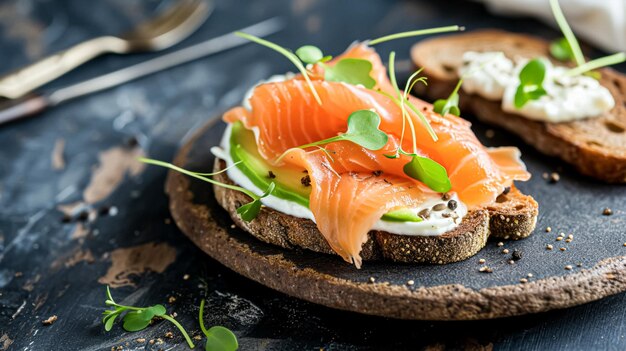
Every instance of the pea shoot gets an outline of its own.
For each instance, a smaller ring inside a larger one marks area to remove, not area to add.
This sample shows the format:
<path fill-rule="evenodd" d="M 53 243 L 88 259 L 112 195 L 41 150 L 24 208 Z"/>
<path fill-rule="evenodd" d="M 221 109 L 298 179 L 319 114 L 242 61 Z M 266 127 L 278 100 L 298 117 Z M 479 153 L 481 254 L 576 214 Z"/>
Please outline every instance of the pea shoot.
<path fill-rule="evenodd" d="M 332 59 L 332 56 L 328 55 L 324 56 L 323 52 L 318 47 L 310 45 L 306 45 L 297 49 L 295 53 L 301 61 L 307 64 L 315 64 L 319 62 L 326 62 Z"/>
<path fill-rule="evenodd" d="M 203 316 L 205 301 L 203 298 L 200 303 L 199 318 L 200 329 L 206 337 L 205 351 L 234 351 L 238 349 L 238 342 L 236 337 L 232 331 L 222 326 L 214 326 L 208 329 L 205 328 Z"/>
<path fill-rule="evenodd" d="M 520 72 L 519 76 L 520 82 L 519 86 L 517 88 L 514 98 L 514 106 L 519 109 L 523 107 L 529 100 L 536 100 L 547 94 L 547 93 L 543 87 L 543 82 L 545 78 L 546 68 L 545 63 L 540 59 L 533 59 L 526 64 Z"/>
<path fill-rule="evenodd" d="M 388 35 L 368 41 L 368 45 L 373 46 L 385 42 L 397 39 L 440 33 L 458 31 L 462 31 L 466 28 L 456 25 L 448 26 L 417 30 L 409 31 Z"/>
<path fill-rule="evenodd" d="M 149 164 L 155 165 L 171 169 L 192 177 L 202 180 L 209 183 L 229 189 L 241 192 L 252 198 L 252 201 L 237 208 L 237 212 L 244 221 L 249 222 L 257 217 L 262 205 L 261 200 L 271 194 L 275 187 L 275 183 L 271 182 L 265 192 L 260 196 L 249 190 L 235 185 L 223 183 L 207 177 L 216 175 L 226 171 L 228 168 L 222 170 L 217 172 L 209 173 L 205 173 L 193 172 L 163 161 L 140 157 L 139 161 Z M 234 164 L 229 167 L 237 166 Z"/>
<path fill-rule="evenodd" d="M 443 116 L 447 114 L 451 114 L 456 116 L 460 116 L 459 100 L 459 96 L 458 92 L 462 84 L 463 80 L 461 77 L 458 82 L 454 89 L 447 99 L 440 99 L 435 101 L 433 105 L 433 110 Z"/>
<path fill-rule="evenodd" d="M 105 304 L 113 308 L 103 312 L 104 317 L 102 321 L 105 327 L 105 331 L 110 331 L 115 323 L 116 318 L 125 313 L 123 320 L 123 327 L 126 331 L 133 332 L 142 330 L 149 326 L 155 317 L 159 317 L 168 321 L 175 325 L 183 335 L 190 348 L 194 348 L 195 346 L 188 334 L 182 325 L 172 317 L 167 314 L 165 307 L 159 304 L 148 307 L 138 307 L 121 305 L 115 302 L 111 294 L 109 287 L 107 285 L 106 290 L 106 297 Z"/>

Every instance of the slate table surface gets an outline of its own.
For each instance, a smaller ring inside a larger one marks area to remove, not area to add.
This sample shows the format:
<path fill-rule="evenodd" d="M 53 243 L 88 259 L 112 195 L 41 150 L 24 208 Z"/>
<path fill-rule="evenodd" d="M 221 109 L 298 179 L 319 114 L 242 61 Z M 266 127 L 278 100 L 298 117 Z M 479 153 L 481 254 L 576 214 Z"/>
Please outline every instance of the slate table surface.
<path fill-rule="evenodd" d="M 104 284 L 111 284 L 114 297 L 130 305 L 165 304 L 194 336 L 199 334 L 196 319 L 200 297 L 207 297 L 206 324 L 229 326 L 238 336 L 242 350 L 432 350 L 455 349 L 544 350 L 626 350 L 626 293 L 577 307 L 534 315 L 487 321 L 459 322 L 413 322 L 379 318 L 328 309 L 278 293 L 239 276 L 206 256 L 181 234 L 172 221 L 163 187 L 166 170 L 142 166 L 133 160 L 141 154 L 169 161 L 183 140 L 210 118 L 239 103 L 247 87 L 263 78 L 292 69 L 287 61 L 263 48 L 252 45 L 210 57 L 60 106 L 35 118 L 0 127 L 0 350 L 106 350 L 121 347 L 126 350 L 184 350 L 188 348 L 174 328 L 163 321 L 139 333 L 126 333 L 118 325 L 106 334 L 99 319 L 104 308 Z M 461 23 L 469 28 L 497 27 L 555 38 L 559 33 L 532 19 L 493 17 L 480 5 L 469 1 L 337 1 L 327 0 L 233 1 L 218 1 L 210 20 L 180 46 L 189 45 L 275 15 L 284 16 L 289 26 L 271 39 L 291 48 L 314 43 L 329 53 L 339 53 L 353 41 L 405 30 Z M 94 36 L 119 33 L 168 5 L 169 1 L 112 0 L 102 1 L 64 0 L 4 0 L 0 2 L 0 74 Z M 45 87 L 50 90 L 150 58 L 156 54 L 101 57 Z M 408 60 L 409 39 L 380 48 L 385 56 L 392 46 L 401 60 Z M 41 321 L 55 314 L 59 319 L 46 327 Z M 168 331 L 174 331 L 174 338 L 164 337 Z"/>

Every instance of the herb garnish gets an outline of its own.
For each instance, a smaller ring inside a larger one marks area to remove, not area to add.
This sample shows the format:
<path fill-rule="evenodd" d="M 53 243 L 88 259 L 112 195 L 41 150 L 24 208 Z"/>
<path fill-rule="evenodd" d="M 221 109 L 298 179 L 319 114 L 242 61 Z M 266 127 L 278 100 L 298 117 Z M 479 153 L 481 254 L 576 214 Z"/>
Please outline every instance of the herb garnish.
<path fill-rule="evenodd" d="M 172 317 L 167 314 L 165 307 L 159 304 L 148 307 L 139 307 L 120 305 L 115 302 L 111 294 L 109 287 L 107 285 L 106 292 L 107 297 L 105 304 L 114 308 L 103 312 L 104 317 L 102 321 L 106 331 L 110 331 L 117 317 L 126 312 L 123 318 L 123 328 L 130 332 L 139 331 L 145 329 L 151 322 L 154 317 L 160 317 L 174 324 L 181 332 L 190 348 L 194 348 L 195 346 L 188 334 L 182 325 Z"/>
<path fill-rule="evenodd" d="M 192 177 L 205 181 L 209 183 L 229 189 L 241 192 L 247 195 L 254 200 L 237 208 L 237 212 L 243 220 L 248 222 L 256 218 L 261 208 L 261 199 L 270 195 L 275 187 L 275 183 L 271 182 L 266 191 L 260 196 L 247 189 L 234 185 L 223 183 L 207 177 L 219 174 L 227 170 L 227 168 L 217 172 L 209 173 L 201 173 L 189 171 L 169 163 L 152 159 L 140 157 L 138 160 L 145 163 L 159 166 L 171 169 Z M 234 164 L 229 167 L 235 166 Z"/>
<path fill-rule="evenodd" d="M 222 326 L 214 326 L 207 330 L 204 325 L 203 314 L 205 301 L 203 298 L 200 303 L 199 318 L 200 329 L 206 337 L 205 351 L 234 351 L 238 349 L 238 342 L 236 337 L 232 331 Z"/>
<path fill-rule="evenodd" d="M 456 25 L 452 25 L 454 26 L 449 26 L 410 31 L 392 34 L 368 41 L 368 45 L 373 46 L 385 42 L 397 39 L 418 36 L 432 34 L 457 31 L 462 31 L 466 28 Z"/>
<path fill-rule="evenodd" d="M 282 54 L 293 63 L 303 76 L 316 100 L 320 105 L 322 104 L 321 100 L 310 79 L 306 69 L 300 60 L 298 56 L 289 50 L 267 40 L 246 33 L 240 32 L 235 32 L 235 36 L 236 35 L 272 49 Z M 310 49 L 307 49 L 308 53 L 310 53 Z"/>
<path fill-rule="evenodd" d="M 559 5 L 558 0 L 550 0 L 551 9 L 564 37 L 553 42 L 550 46 L 550 51 L 552 55 L 559 60 L 564 61 L 571 60 L 575 62 L 577 66 L 566 73 L 566 76 L 574 76 L 587 73 L 595 69 L 619 63 L 626 61 L 626 56 L 623 52 L 607 56 L 587 62 L 586 62 L 580 46 L 563 13 Z M 593 74 L 587 74 L 593 76 Z"/>
<path fill-rule="evenodd" d="M 320 63 L 324 69 L 324 80 L 332 82 L 342 82 L 354 85 L 363 85 L 366 89 L 371 89 L 378 83 L 369 75 L 373 68 L 372 63 L 369 61 L 364 59 L 350 58 L 345 58 L 340 60 L 332 66 L 325 65 Z"/>
<path fill-rule="evenodd" d="M 433 105 L 433 110 L 443 116 L 447 114 L 451 114 L 456 116 L 460 116 L 459 101 L 459 96 L 458 92 L 462 84 L 463 79 L 461 78 L 452 92 L 447 99 L 440 99 L 435 101 Z"/>
<path fill-rule="evenodd" d="M 533 59 L 526 64 L 520 72 L 519 76 L 520 82 L 519 86 L 517 88 L 514 98 L 514 104 L 517 109 L 521 108 L 530 100 L 537 100 L 542 96 L 547 94 L 542 84 L 545 78 L 546 68 L 544 62 L 540 59 Z"/>
<path fill-rule="evenodd" d="M 329 55 L 325 56 L 319 48 L 315 46 L 310 45 L 306 45 L 297 49 L 295 53 L 301 61 L 307 64 L 314 64 L 320 62 L 326 62 L 332 59 L 332 56 Z"/>
<path fill-rule="evenodd" d="M 434 131 L 423 114 L 408 100 L 408 93 L 416 83 L 420 81 L 426 84 L 424 77 L 416 78 L 421 71 L 421 69 L 412 74 L 407 83 L 403 92 L 401 93 L 397 85 L 397 81 L 395 77 L 395 52 L 391 52 L 389 60 L 389 72 L 390 80 L 400 99 L 397 99 L 390 95 L 382 93 L 397 102 L 402 109 L 403 117 L 403 123 L 402 134 L 405 132 L 404 123 L 405 117 L 411 129 L 413 145 L 413 153 L 408 153 L 402 149 L 403 134 L 401 137 L 401 141 L 395 155 L 383 155 L 389 158 L 399 158 L 400 154 L 411 157 L 411 161 L 404 165 L 403 170 L 406 175 L 423 183 L 431 189 L 438 192 L 448 192 L 451 188 L 451 184 L 445 168 L 434 160 L 418 155 L 416 143 L 416 135 L 411 118 L 404 107 L 405 103 L 412 110 L 419 115 L 430 129 L 434 136 Z M 435 135 L 434 140 L 437 140 Z"/>
<path fill-rule="evenodd" d="M 298 148 L 318 147 L 329 143 L 346 140 L 352 142 L 367 149 L 374 150 L 379 150 L 387 144 L 388 139 L 388 135 L 379 129 L 381 118 L 377 113 L 371 110 L 358 110 L 350 114 L 347 121 L 347 131 L 336 136 L 319 141 L 298 146 Z M 276 161 L 280 160 L 285 154 L 282 154 Z"/>

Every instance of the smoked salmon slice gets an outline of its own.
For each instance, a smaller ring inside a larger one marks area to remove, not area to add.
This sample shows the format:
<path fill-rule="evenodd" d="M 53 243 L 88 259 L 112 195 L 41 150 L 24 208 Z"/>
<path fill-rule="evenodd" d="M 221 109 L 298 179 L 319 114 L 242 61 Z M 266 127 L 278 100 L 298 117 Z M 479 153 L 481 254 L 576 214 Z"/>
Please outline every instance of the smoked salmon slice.
<path fill-rule="evenodd" d="M 434 160 L 447 170 L 454 191 L 470 210 L 489 204 L 516 180 L 526 180 L 530 177 L 519 157 L 519 151 L 513 147 L 487 149 L 478 140 L 470 128 L 470 123 L 458 117 L 450 115 L 442 116 L 432 111 L 432 105 L 413 97 L 409 98 L 425 115 L 438 137 L 437 141 L 433 140 L 412 110 L 409 115 L 416 127 L 415 143 L 418 150 L 412 150 L 413 140 L 409 132 L 402 138 L 401 134 L 403 119 L 401 108 L 390 98 L 373 90 L 346 84 L 315 79 L 311 82 L 322 100 L 321 105 L 316 102 L 307 83 L 297 78 L 282 82 L 262 84 L 256 87 L 250 99 L 251 111 L 239 106 L 224 114 L 224 120 L 230 122 L 241 121 L 247 129 L 254 129 L 259 153 L 270 163 L 287 163 L 307 170 L 311 181 L 310 207 L 319 230 L 334 250 L 347 261 L 361 267 L 360 251 L 371 227 L 385 213 L 398 208 L 418 206 L 428 193 L 433 193 L 424 184 L 406 175 L 402 167 L 410 161 L 408 155 L 393 159 L 384 156 L 393 154 L 402 141 L 402 148 Z M 325 146 L 326 152 L 315 148 L 299 149 L 298 146 L 333 137 L 346 130 L 348 117 L 353 111 L 371 109 L 381 116 L 380 128 L 390 136 L 386 146 L 380 150 L 373 151 L 347 141 L 334 142 Z M 355 44 L 342 57 L 355 57 L 369 59 L 374 67 L 370 75 L 377 80 L 377 88 L 393 93 L 380 58 L 373 50 L 361 44 Z M 313 68 L 314 72 L 324 72 L 319 68 Z"/>

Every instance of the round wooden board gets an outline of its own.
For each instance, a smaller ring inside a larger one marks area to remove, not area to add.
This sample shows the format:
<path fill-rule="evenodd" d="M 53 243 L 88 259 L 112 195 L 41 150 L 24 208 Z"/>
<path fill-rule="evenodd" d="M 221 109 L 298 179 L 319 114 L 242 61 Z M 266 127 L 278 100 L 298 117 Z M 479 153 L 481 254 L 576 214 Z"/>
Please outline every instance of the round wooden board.
<path fill-rule="evenodd" d="M 169 172 L 166 188 L 173 217 L 181 229 L 195 244 L 212 257 L 233 270 L 268 287 L 302 299 L 334 308 L 394 318 L 425 320 L 464 320 L 493 318 L 533 313 L 577 305 L 626 290 L 626 235 L 623 230 L 625 215 L 623 211 L 626 187 L 597 184 L 594 180 L 577 177 L 566 165 L 559 184 L 550 184 L 540 177 L 542 173 L 552 171 L 556 161 L 538 154 L 531 149 L 522 148 L 525 162 L 535 176 L 532 181 L 519 185 L 525 193 L 533 194 L 540 204 L 540 215 L 536 232 L 529 239 L 507 243 L 501 248 L 493 242 L 474 257 L 462 262 L 445 265 L 411 265 L 388 262 L 368 262 L 359 270 L 335 256 L 318 254 L 304 250 L 287 250 L 261 242 L 235 226 L 229 215 L 215 201 L 210 184 L 191 179 L 176 172 Z M 174 161 L 177 165 L 193 170 L 210 172 L 214 159 L 209 148 L 219 143 L 224 125 L 213 121 L 200 130 L 182 148 Z M 501 252 L 504 248 L 521 250 L 523 258 L 514 264 L 509 263 L 511 256 Z M 483 142 L 494 145 L 502 145 L 514 138 L 499 131 L 500 136 Z M 575 239 L 570 243 L 555 240 L 560 231 L 574 234 Z M 483 258 L 494 273 L 480 273 L 479 258 Z M 612 207 L 615 214 L 609 217 L 602 215 L 602 207 Z M 474 126 L 478 136 L 484 135 L 484 128 Z M 545 249 L 548 244 L 554 245 L 553 251 Z M 529 279 L 526 284 L 519 283 L 522 278 Z M 549 233 L 544 230 L 548 225 L 553 229 Z"/>

